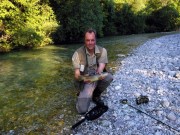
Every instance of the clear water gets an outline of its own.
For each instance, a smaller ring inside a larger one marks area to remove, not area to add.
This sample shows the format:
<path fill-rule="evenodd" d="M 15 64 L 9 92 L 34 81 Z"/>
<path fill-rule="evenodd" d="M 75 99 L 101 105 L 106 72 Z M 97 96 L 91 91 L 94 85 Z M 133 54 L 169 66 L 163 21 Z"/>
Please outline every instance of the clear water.
<path fill-rule="evenodd" d="M 70 50 L 64 47 L 49 46 L 44 48 L 31 51 L 27 51 L 15 52 L 3 55 L 0 55 L 0 133 L 7 133 L 11 131 L 18 133 L 36 133 L 42 132 L 46 133 L 51 132 L 56 132 L 61 129 L 65 126 L 72 124 L 71 119 L 73 122 L 73 117 L 75 117 L 76 113 L 74 105 L 75 99 L 76 98 L 73 85 L 73 71 L 71 63 L 71 57 L 74 50 L 72 46 Z M 58 129 L 53 129 L 53 127 L 58 125 Z"/>

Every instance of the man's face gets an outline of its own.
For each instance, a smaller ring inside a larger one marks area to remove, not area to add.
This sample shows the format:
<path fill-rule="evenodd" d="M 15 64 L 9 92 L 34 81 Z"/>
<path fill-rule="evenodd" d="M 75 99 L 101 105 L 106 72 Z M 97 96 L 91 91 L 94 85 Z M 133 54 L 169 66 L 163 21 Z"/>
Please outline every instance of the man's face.
<path fill-rule="evenodd" d="M 85 45 L 86 47 L 89 51 L 93 51 L 95 47 L 96 42 L 96 38 L 94 33 L 93 32 L 89 33 L 88 31 L 85 35 Z"/>

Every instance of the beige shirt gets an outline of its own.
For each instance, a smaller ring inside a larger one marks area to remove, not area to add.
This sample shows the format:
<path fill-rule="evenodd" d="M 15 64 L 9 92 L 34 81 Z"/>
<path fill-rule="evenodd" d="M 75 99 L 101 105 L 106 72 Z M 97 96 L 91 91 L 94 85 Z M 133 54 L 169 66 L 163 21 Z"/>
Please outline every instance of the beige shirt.
<path fill-rule="evenodd" d="M 100 52 L 97 46 L 95 46 L 95 53 L 95 54 L 94 54 L 92 55 L 91 56 L 87 50 L 86 48 L 86 53 L 88 61 L 88 67 L 92 67 L 97 68 L 96 61 L 96 55 L 95 55 L 97 53 L 101 53 Z M 81 68 L 79 56 L 77 51 L 75 51 L 74 55 L 73 53 L 72 61 L 74 69 L 79 69 Z M 105 48 L 104 47 L 101 55 L 99 59 L 98 58 L 98 63 L 106 63 L 104 64 L 108 63 L 107 52 Z"/>

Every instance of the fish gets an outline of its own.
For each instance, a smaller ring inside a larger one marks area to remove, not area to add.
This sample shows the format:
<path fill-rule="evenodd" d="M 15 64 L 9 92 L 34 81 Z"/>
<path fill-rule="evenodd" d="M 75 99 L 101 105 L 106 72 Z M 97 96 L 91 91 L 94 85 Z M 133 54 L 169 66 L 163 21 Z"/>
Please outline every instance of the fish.
<path fill-rule="evenodd" d="M 94 82 L 100 80 L 100 78 L 103 78 L 107 76 L 109 74 L 107 72 L 103 72 L 103 73 L 90 76 L 85 75 L 81 75 L 79 78 L 79 81 L 92 82 Z"/>

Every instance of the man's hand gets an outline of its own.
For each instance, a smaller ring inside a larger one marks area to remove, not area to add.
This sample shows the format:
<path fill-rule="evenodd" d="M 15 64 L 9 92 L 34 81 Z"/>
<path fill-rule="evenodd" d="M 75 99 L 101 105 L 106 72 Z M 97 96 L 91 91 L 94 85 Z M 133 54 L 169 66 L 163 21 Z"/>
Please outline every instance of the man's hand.
<path fill-rule="evenodd" d="M 105 77 L 100 77 L 99 80 L 101 80 L 105 79 Z"/>
<path fill-rule="evenodd" d="M 105 79 L 105 76 L 101 76 L 99 77 L 99 80 L 102 80 Z M 100 74 L 101 75 L 101 74 Z"/>

